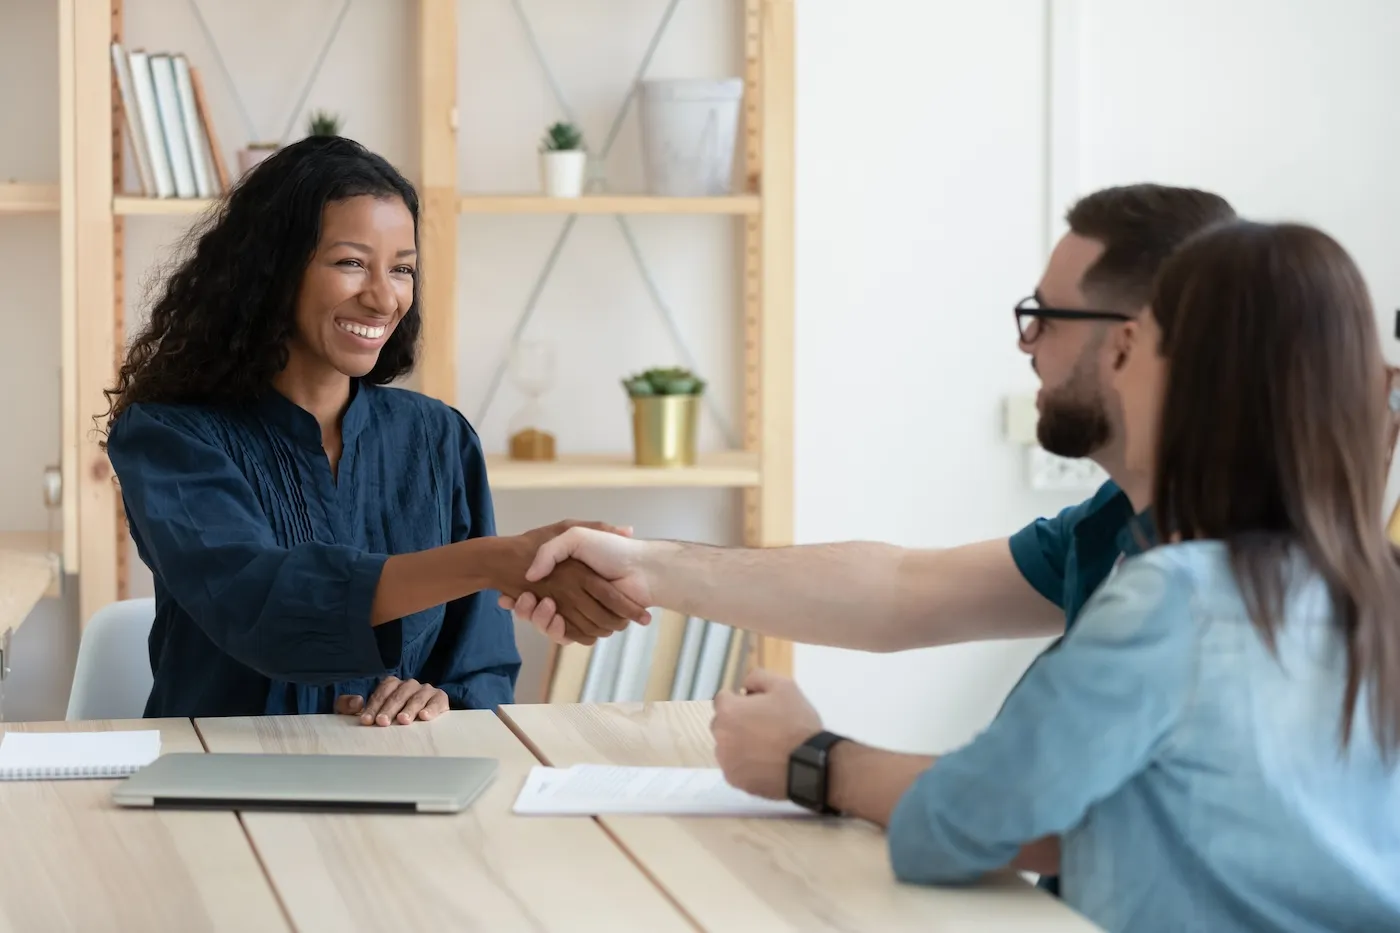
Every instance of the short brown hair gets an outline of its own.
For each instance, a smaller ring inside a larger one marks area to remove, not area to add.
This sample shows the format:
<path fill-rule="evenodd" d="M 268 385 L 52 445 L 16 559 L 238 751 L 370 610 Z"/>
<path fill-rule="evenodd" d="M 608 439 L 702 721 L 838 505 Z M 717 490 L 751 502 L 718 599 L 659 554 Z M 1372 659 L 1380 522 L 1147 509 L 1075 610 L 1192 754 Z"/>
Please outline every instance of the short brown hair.
<path fill-rule="evenodd" d="M 1382 527 L 1382 504 L 1387 477 L 1387 374 L 1367 285 L 1354 261 L 1335 240 L 1310 226 L 1236 221 L 1195 237 L 1164 263 L 1150 307 L 1162 330 L 1162 351 L 1169 361 L 1156 455 L 1153 509 L 1160 540 L 1212 539 L 1227 542 L 1233 570 L 1253 620 L 1268 644 L 1282 623 L 1292 554 L 1299 550 L 1326 582 L 1335 603 L 1333 622 L 1347 643 L 1347 678 L 1342 715 L 1342 741 L 1349 739 L 1357 703 L 1369 695 L 1369 718 L 1383 752 L 1400 752 L 1400 562 Z"/>
<path fill-rule="evenodd" d="M 1083 274 L 1081 290 L 1124 310 L 1135 311 L 1147 305 L 1157 271 L 1168 256 L 1190 237 L 1215 225 L 1236 219 L 1236 212 L 1222 196 L 1198 189 L 1143 183 L 1103 189 L 1081 198 L 1068 211 L 1065 219 L 1072 233 L 1104 243 L 1103 255 Z"/>

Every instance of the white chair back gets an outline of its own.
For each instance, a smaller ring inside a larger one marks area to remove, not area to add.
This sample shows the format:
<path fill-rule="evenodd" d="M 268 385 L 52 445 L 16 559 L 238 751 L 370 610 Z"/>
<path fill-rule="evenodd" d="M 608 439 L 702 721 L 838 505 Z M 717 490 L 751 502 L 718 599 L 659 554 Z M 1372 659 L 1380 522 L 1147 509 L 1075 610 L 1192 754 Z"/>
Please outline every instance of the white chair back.
<path fill-rule="evenodd" d="M 141 719 L 153 682 L 148 651 L 148 638 L 155 614 L 154 599 L 148 597 L 119 601 L 105 606 L 92 617 L 82 635 L 66 716 L 67 720 Z"/>

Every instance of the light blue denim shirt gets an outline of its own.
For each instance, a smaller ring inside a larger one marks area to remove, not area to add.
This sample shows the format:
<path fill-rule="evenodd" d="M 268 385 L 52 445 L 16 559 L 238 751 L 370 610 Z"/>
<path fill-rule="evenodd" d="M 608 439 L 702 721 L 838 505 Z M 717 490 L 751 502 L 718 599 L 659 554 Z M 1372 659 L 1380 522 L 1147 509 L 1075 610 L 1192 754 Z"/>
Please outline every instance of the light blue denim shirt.
<path fill-rule="evenodd" d="M 1372 730 L 1368 691 L 1363 688 L 1348 746 L 1340 746 L 1347 652 L 1324 583 L 1307 569 L 1296 576 L 1273 653 L 1250 621 L 1221 542 L 1192 542 L 1157 548 L 1127 561 L 1095 594 L 1066 638 L 1035 662 L 992 724 L 968 745 L 939 759 L 903 796 L 891 818 L 888 840 L 894 872 L 906 883 L 963 883 L 1008 864 L 1023 843 L 1049 835 L 1062 836 L 1060 887 L 1067 903 L 1106 930 L 1137 933 L 1400 930 L 1400 769 L 1383 761 Z"/>

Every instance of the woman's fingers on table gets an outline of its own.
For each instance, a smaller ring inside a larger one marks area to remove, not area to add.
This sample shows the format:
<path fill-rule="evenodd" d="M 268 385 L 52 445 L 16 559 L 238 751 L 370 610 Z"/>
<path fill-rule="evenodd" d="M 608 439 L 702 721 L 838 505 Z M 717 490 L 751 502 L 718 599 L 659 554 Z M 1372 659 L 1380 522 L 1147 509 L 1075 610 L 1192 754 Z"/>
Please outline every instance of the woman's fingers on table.
<path fill-rule="evenodd" d="M 366 725 L 375 724 L 384 706 L 402 682 L 396 677 L 390 676 L 382 679 L 365 704 L 361 717 L 361 722 Z"/>
<path fill-rule="evenodd" d="M 364 706 L 364 698 L 358 695 L 341 695 L 336 698 L 335 705 L 335 713 L 342 715 L 355 715 L 360 713 Z"/>
<path fill-rule="evenodd" d="M 430 692 L 425 706 L 417 714 L 418 719 L 428 721 L 449 710 L 449 700 L 447 694 L 442 689 L 429 687 Z"/>

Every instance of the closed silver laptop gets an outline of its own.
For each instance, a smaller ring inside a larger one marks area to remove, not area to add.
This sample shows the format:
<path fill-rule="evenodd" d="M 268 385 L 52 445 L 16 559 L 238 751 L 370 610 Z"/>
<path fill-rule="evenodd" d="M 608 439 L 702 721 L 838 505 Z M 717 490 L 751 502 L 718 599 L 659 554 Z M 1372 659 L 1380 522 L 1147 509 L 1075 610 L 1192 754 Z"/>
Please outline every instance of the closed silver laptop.
<path fill-rule="evenodd" d="M 493 781 L 498 769 L 497 759 L 429 756 L 202 753 L 165 754 L 115 786 L 112 799 L 121 806 L 260 810 L 337 811 L 352 810 L 449 813 L 465 810 Z"/>

